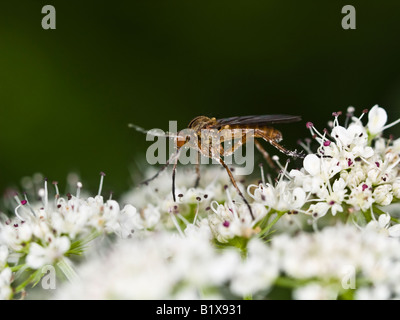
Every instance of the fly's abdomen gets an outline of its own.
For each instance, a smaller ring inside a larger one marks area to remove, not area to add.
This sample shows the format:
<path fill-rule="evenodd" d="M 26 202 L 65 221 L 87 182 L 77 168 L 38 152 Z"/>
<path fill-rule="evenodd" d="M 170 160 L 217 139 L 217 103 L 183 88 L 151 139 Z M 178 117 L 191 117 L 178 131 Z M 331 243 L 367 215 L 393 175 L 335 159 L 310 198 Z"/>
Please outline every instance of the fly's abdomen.
<path fill-rule="evenodd" d="M 280 131 L 271 127 L 264 126 L 264 127 L 255 128 L 255 130 L 258 130 L 262 132 L 264 137 L 270 140 L 277 141 L 275 142 L 280 142 L 282 139 L 282 135 Z"/>

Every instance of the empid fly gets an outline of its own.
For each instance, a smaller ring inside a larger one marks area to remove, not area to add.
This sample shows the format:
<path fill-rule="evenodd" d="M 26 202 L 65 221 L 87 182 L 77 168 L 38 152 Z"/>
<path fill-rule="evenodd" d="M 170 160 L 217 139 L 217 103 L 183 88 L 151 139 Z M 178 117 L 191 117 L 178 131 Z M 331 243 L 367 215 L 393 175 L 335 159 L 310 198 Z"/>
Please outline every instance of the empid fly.
<path fill-rule="evenodd" d="M 172 179 L 172 191 L 173 199 L 176 203 L 175 186 L 175 177 L 177 164 L 181 150 L 185 148 L 192 148 L 197 152 L 198 161 L 201 155 L 210 158 L 223 166 L 229 176 L 231 182 L 248 208 L 252 218 L 255 219 L 250 205 L 239 188 L 233 175 L 231 170 L 225 162 L 224 158 L 231 155 L 242 146 L 250 139 L 252 139 L 256 147 L 261 153 L 269 165 L 273 167 L 273 163 L 268 153 L 257 139 L 263 139 L 280 151 L 286 155 L 295 158 L 304 158 L 303 154 L 296 151 L 292 151 L 287 149 L 280 144 L 282 140 L 282 133 L 272 126 L 278 124 L 291 123 L 301 121 L 301 117 L 297 116 L 277 114 L 279 115 L 264 115 L 242 116 L 218 119 L 204 116 L 199 116 L 190 121 L 187 129 L 182 130 L 175 134 L 168 133 L 164 135 L 175 139 L 176 152 L 170 157 L 162 168 L 152 177 L 142 183 L 147 184 L 158 176 L 167 166 L 173 162 Z M 200 178 L 200 160 L 196 164 L 196 177 L 195 187 L 198 186 Z M 129 125 L 141 132 L 150 133 L 134 125 Z M 227 148 L 225 142 L 229 142 Z"/>

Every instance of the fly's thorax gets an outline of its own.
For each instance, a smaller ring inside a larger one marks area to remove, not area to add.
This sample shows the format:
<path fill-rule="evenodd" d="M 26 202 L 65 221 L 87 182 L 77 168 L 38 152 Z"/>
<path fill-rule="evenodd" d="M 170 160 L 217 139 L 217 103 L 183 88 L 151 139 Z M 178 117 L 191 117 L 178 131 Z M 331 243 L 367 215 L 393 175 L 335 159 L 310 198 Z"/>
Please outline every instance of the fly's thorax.
<path fill-rule="evenodd" d="M 200 144 L 202 149 L 205 150 L 209 150 L 215 146 L 220 144 L 220 137 L 218 131 L 214 129 L 202 129 L 198 135 L 199 144 Z"/>
<path fill-rule="evenodd" d="M 188 128 L 193 130 L 197 132 L 197 134 L 200 134 L 201 130 L 206 128 L 214 124 L 216 124 L 217 120 L 215 118 L 211 118 L 204 116 L 199 116 L 195 118 L 189 123 Z"/>

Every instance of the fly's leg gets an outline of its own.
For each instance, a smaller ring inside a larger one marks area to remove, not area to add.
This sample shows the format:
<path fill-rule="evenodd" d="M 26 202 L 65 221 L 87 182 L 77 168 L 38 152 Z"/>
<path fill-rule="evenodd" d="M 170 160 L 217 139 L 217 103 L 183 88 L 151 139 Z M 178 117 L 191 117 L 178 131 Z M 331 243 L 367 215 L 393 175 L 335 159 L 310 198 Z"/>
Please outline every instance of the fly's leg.
<path fill-rule="evenodd" d="M 270 167 L 276 171 L 280 171 L 279 170 L 274 163 L 270 155 L 269 154 L 257 140 L 254 140 L 255 145 L 259 151 L 263 156 L 266 161 Z"/>
<path fill-rule="evenodd" d="M 143 184 L 147 185 L 150 182 L 158 177 L 160 173 L 162 173 L 169 165 L 171 161 L 175 158 L 177 159 L 179 154 L 179 150 L 181 149 L 178 149 L 176 153 L 171 156 L 167 161 L 159 170 L 154 176 L 140 183 L 141 185 Z"/>
<path fill-rule="evenodd" d="M 268 137 L 262 130 L 258 129 L 256 129 L 255 132 L 255 137 L 261 138 L 268 142 L 277 149 L 281 152 L 288 156 L 295 158 L 303 158 L 305 157 L 303 153 L 301 151 L 300 153 L 296 150 L 292 151 L 287 149 L 274 140 Z"/>
<path fill-rule="evenodd" d="M 270 139 L 269 140 L 266 140 L 277 149 L 286 155 L 287 155 L 294 158 L 303 158 L 305 157 L 303 153 L 301 151 L 300 153 L 296 150 L 292 151 L 285 148 L 275 141 Z"/>
<path fill-rule="evenodd" d="M 197 188 L 199 186 L 200 178 L 200 161 L 201 156 L 200 152 L 197 152 L 197 156 L 196 171 L 196 175 L 195 186 L 193 187 Z"/>
<path fill-rule="evenodd" d="M 248 208 L 251 216 L 253 220 L 255 219 L 250 205 L 244 196 L 239 188 L 233 175 L 231 171 L 221 157 L 225 155 L 226 155 L 226 153 L 223 147 L 220 143 L 218 153 L 219 151 L 219 155 L 213 154 L 212 150 L 204 150 L 201 148 L 197 149 L 201 154 L 207 157 L 212 158 L 219 161 L 219 162 L 225 169 L 229 176 L 231 182 L 244 202 Z M 230 150 L 231 151 L 235 149 L 235 147 Z M 228 154 L 229 156 L 229 152 L 228 150 Z"/>
<path fill-rule="evenodd" d="M 255 217 L 254 216 L 250 205 L 242 193 L 237 184 L 230 169 L 229 168 L 222 159 L 223 158 L 219 158 L 219 161 L 223 167 L 224 167 L 228 174 L 230 178 L 232 184 L 233 184 L 237 191 L 240 196 L 248 208 L 250 212 L 252 218 L 254 221 Z"/>
<path fill-rule="evenodd" d="M 175 160 L 173 167 L 172 176 L 172 189 L 173 201 L 176 202 L 175 187 L 176 168 L 177 166 L 178 161 L 178 157 L 176 157 Z"/>

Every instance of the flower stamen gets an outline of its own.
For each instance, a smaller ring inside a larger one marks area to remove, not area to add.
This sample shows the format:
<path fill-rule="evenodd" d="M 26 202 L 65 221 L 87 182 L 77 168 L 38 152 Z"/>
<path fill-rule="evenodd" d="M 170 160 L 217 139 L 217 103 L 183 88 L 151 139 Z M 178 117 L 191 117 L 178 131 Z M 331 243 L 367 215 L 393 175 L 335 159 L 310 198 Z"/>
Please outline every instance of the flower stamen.
<path fill-rule="evenodd" d="M 103 181 L 106 174 L 104 172 L 100 172 L 100 182 L 99 186 L 98 195 L 99 197 L 101 194 L 103 185 Z"/>
<path fill-rule="evenodd" d="M 83 186 L 81 182 L 77 182 L 77 185 L 76 198 L 79 199 L 81 190 Z"/>

